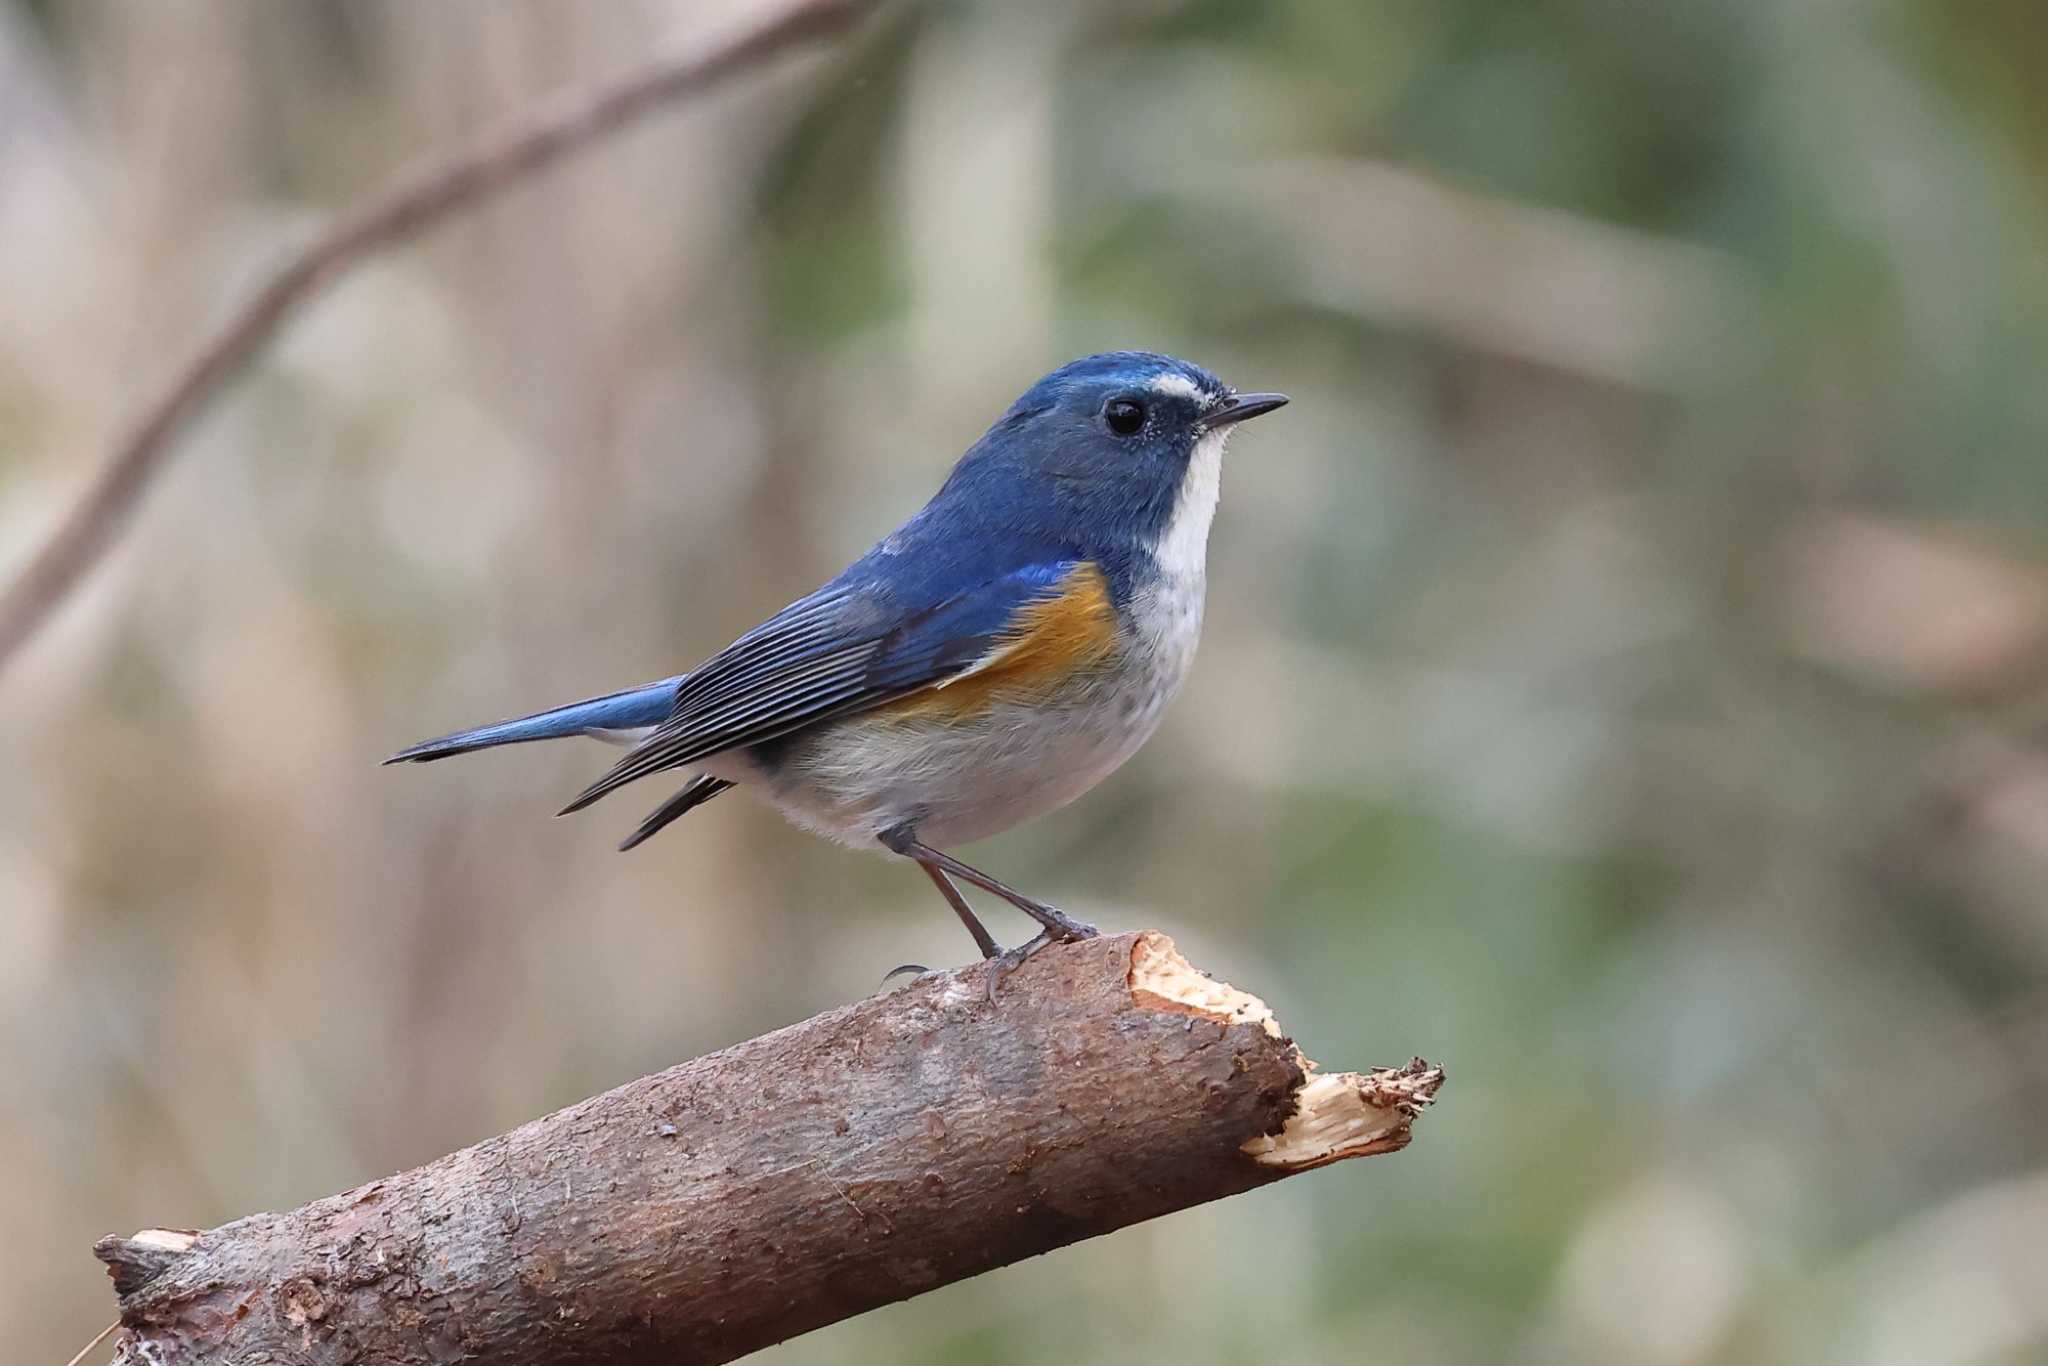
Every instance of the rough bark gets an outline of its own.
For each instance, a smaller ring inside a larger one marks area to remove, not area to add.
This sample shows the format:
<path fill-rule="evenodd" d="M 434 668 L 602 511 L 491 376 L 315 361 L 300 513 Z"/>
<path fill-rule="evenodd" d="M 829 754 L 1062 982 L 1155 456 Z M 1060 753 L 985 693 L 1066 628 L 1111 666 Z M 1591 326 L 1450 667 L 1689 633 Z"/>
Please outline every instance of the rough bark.
<path fill-rule="evenodd" d="M 615 1089 L 430 1164 L 288 1212 L 256 1215 L 203 1233 L 155 1230 L 97 1245 L 119 1293 L 124 1331 L 117 1362 L 154 1366 L 251 1362 L 427 1364 L 469 1359 L 529 1366 L 719 1363 L 825 1324 L 1042 1252 L 1343 1158 L 1398 1150 L 1442 1076 L 1422 1063 L 1362 1074 L 1317 1074 L 1257 999 L 1194 971 L 1164 937 L 1147 931 L 1045 950 L 1008 977 L 991 1003 L 981 966 L 935 975 Z"/>

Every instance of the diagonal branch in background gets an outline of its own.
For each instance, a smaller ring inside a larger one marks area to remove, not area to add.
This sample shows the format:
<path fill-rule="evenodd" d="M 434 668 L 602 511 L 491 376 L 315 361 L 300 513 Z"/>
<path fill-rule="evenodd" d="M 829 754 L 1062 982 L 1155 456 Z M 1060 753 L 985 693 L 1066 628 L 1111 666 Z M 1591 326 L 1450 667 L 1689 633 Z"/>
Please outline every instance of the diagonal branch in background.
<path fill-rule="evenodd" d="M 491 196 L 672 101 L 703 91 L 804 41 L 847 29 L 877 0 L 796 0 L 773 10 L 751 26 L 695 50 L 664 58 L 594 90 L 575 90 L 481 136 L 469 147 L 401 174 L 388 188 L 347 212 L 284 262 L 141 410 L 86 493 L 0 601 L 0 670 L 4 668 L 107 551 L 184 428 L 269 340 L 293 309 L 355 263 Z"/>
<path fill-rule="evenodd" d="M 202 1233 L 153 1229 L 95 1247 L 114 1277 L 124 1328 L 116 1366 L 219 1366 L 250 1361 L 421 1366 L 471 1358 L 505 1366 L 675 1366 L 724 1362 L 807 1331 L 1067 1244 L 1343 1159 L 1399 1150 L 1443 1076 L 1422 1063 L 1364 1073 L 1318 1074 L 1257 999 L 1194 970 L 1162 935 L 1143 932 L 1046 949 L 1006 978 L 999 1002 L 989 1002 L 982 965 L 936 975 L 634 1082 L 417 1169 L 285 1213 L 257 1215 Z"/>

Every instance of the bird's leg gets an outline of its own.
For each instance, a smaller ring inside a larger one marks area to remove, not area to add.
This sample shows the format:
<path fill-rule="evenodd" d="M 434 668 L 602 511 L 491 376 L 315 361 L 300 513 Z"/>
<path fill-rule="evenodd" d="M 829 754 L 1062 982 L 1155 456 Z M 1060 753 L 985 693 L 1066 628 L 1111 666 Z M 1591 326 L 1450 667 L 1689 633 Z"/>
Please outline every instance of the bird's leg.
<path fill-rule="evenodd" d="M 922 859 L 916 859 L 921 869 L 928 875 L 974 939 L 983 959 L 994 959 L 1002 956 L 1003 950 L 975 914 L 957 888 L 940 868 Z"/>
<path fill-rule="evenodd" d="M 1055 907 L 1032 898 L 956 859 L 923 843 L 907 832 L 892 832 L 883 839 L 894 851 L 916 860 L 936 877 L 940 872 L 960 878 L 1007 901 L 1040 923 L 1049 939 L 1058 942 L 1067 942 L 1096 937 L 1099 931 L 1093 926 L 1070 917 Z"/>

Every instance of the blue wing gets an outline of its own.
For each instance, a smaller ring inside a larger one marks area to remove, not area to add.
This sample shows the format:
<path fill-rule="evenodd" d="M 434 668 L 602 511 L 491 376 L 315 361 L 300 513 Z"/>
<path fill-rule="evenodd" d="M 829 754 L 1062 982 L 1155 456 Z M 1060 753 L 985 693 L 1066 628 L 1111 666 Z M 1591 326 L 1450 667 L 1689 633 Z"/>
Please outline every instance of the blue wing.
<path fill-rule="evenodd" d="M 952 678 L 972 666 L 1000 642 L 1024 608 L 1053 596 L 1083 560 L 1067 557 L 1029 563 L 946 592 L 875 575 L 873 553 L 838 580 L 741 637 L 682 680 L 669 718 L 563 810 L 578 811 L 626 783 L 665 770 L 696 764 L 718 753 L 768 742 L 801 728 L 867 709 Z"/>

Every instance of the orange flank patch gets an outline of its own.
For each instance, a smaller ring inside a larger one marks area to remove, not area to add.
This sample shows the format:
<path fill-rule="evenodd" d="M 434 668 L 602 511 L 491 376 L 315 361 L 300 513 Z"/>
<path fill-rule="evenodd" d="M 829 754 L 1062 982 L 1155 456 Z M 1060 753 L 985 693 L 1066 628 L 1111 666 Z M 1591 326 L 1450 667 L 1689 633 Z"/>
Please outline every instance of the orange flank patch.
<path fill-rule="evenodd" d="M 1056 693 L 1075 676 L 1103 664 L 1118 647 L 1118 622 L 1105 579 L 1097 565 L 1084 563 L 1067 577 L 1056 595 L 1034 601 L 1020 610 L 1000 643 L 968 670 L 941 684 L 908 697 L 887 709 L 906 719 L 959 720 L 977 716 L 998 698 L 1028 698 Z"/>

